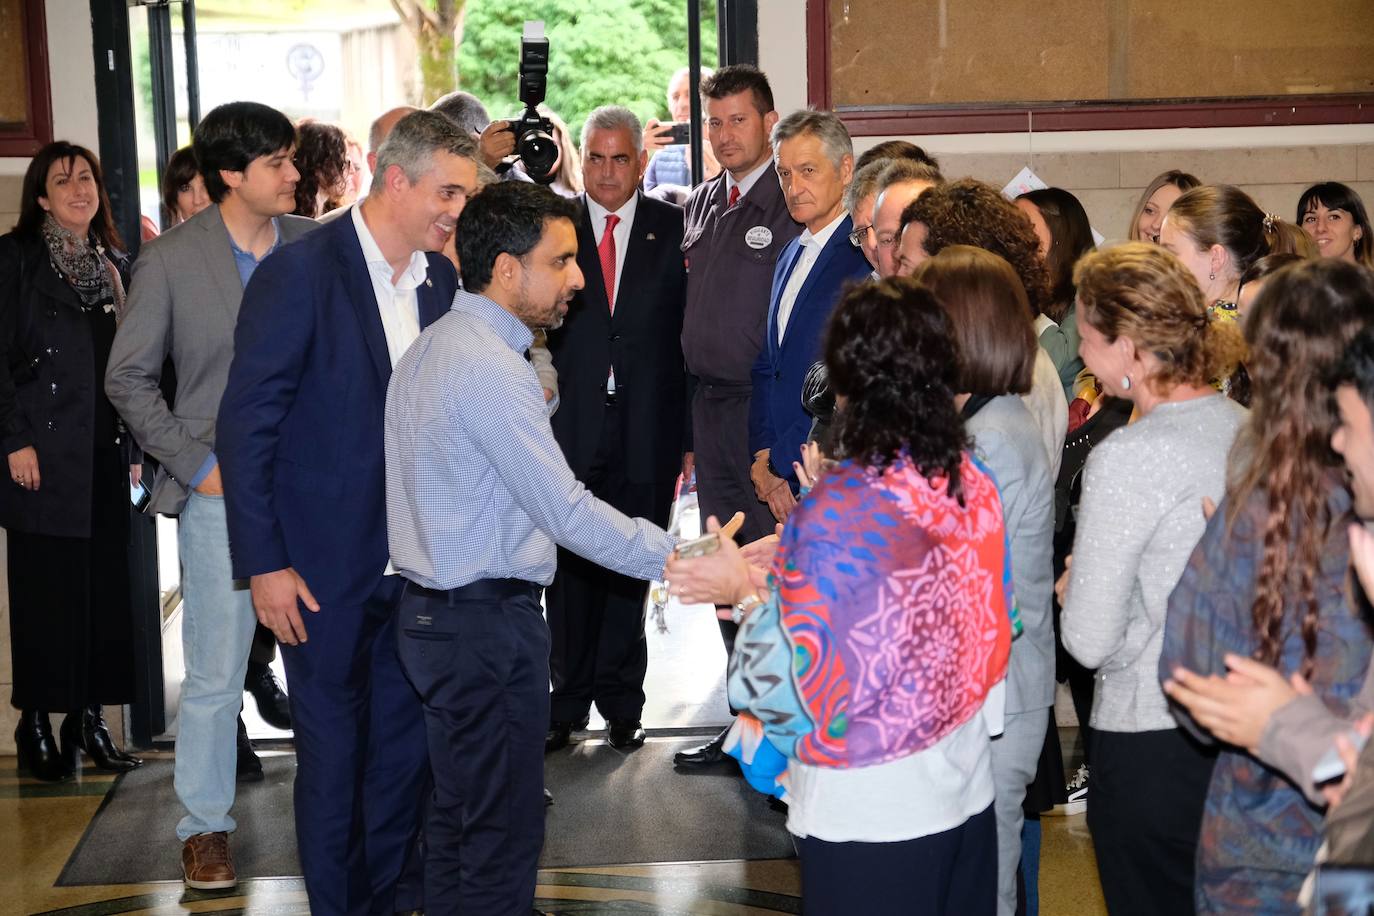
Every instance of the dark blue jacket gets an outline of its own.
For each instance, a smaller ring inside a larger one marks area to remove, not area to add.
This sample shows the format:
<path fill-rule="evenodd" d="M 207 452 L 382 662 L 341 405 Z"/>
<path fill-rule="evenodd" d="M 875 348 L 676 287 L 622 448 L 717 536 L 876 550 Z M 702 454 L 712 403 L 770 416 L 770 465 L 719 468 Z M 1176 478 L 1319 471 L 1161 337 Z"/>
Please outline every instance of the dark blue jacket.
<path fill-rule="evenodd" d="M 802 384 L 808 368 L 820 358 L 826 324 L 846 284 L 867 278 L 872 270 L 861 250 L 848 241 L 853 221 L 846 215 L 825 244 L 792 306 L 781 346 L 778 341 L 778 303 L 802 251 L 799 238 L 789 242 L 778 258 L 772 281 L 766 339 L 752 370 L 749 441 L 751 454 L 770 448 L 770 462 L 777 473 L 797 488 L 792 462 L 798 459 L 812 422 L 801 403 Z"/>
<path fill-rule="evenodd" d="M 302 576 L 320 604 L 360 604 L 377 588 L 389 558 L 385 496 L 383 417 L 391 366 L 376 298 L 352 218 L 346 215 L 272 254 L 257 268 L 244 292 L 235 333 L 235 351 L 218 417 L 216 449 L 225 489 L 233 574 L 238 579 L 291 567 Z M 441 254 L 428 254 L 428 278 L 417 291 L 420 328 L 425 328 L 450 308 L 457 284 L 456 271 Z"/>

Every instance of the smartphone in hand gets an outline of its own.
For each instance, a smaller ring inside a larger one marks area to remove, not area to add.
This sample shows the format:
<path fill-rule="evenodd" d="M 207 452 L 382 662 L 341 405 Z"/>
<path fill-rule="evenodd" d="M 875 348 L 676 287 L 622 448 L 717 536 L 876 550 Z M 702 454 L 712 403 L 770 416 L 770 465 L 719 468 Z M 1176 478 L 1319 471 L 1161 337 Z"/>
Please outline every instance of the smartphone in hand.
<path fill-rule="evenodd" d="M 670 145 L 685 145 L 690 143 L 690 122 L 676 122 L 671 124 L 667 135 L 670 139 Z"/>

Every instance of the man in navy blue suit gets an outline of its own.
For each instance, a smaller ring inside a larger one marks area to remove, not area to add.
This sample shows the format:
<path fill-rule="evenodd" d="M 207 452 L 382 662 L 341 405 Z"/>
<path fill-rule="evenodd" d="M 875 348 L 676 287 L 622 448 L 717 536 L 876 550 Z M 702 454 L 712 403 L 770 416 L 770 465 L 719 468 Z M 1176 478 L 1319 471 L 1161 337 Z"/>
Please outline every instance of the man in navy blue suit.
<path fill-rule="evenodd" d="M 750 449 L 754 456 L 751 477 L 757 495 L 781 522 L 796 504 L 797 479 L 792 464 L 798 460 L 812 422 L 801 403 L 802 384 L 808 368 L 819 358 L 825 326 L 845 284 L 865 278 L 871 270 L 862 252 L 848 240 L 853 225 L 842 200 L 853 173 L 852 138 L 834 113 L 803 110 L 788 115 L 774 126 L 771 138 L 775 168 L 791 217 L 806 229 L 781 252 L 774 273 L 765 342 L 752 369 L 753 394 L 750 406 Z"/>
<path fill-rule="evenodd" d="M 353 211 L 263 261 L 245 291 L 235 335 L 235 351 L 218 419 L 217 452 L 223 472 L 233 575 L 250 581 L 255 612 L 284 646 L 298 759 L 295 806 L 299 853 L 313 914 L 377 913 L 416 908 L 422 904 L 418 888 L 397 888 L 415 842 L 421 798 L 428 772 L 421 703 L 397 661 L 394 614 L 402 583 L 388 562 L 383 424 L 386 391 L 393 367 L 423 328 L 448 311 L 458 284 L 454 268 L 440 253 L 477 183 L 476 143 L 440 113 L 415 112 L 401 119 L 381 147 L 370 193 Z"/>

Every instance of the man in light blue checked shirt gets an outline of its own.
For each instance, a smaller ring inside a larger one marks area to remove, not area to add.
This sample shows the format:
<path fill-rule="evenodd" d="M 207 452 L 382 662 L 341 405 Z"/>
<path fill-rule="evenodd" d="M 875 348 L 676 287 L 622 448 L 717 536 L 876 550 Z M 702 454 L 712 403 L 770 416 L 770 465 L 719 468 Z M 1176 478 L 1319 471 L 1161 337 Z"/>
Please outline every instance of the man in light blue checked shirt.
<path fill-rule="evenodd" d="M 555 576 L 556 544 L 625 575 L 650 580 L 660 577 L 674 539 L 647 520 L 629 518 L 594 497 L 575 478 L 552 434 L 539 381 L 526 355 L 535 329 L 558 327 L 583 279 L 576 262 L 576 205 L 537 184 L 510 182 L 489 186 L 465 208 L 456 233 L 464 283 L 450 312 L 425 331 L 395 367 L 388 393 L 385 418 L 388 529 L 393 565 L 408 582 L 399 606 L 398 626 L 401 662 L 423 699 L 435 790 L 426 825 L 426 909 L 431 912 L 529 913 L 533 903 L 537 862 L 543 839 L 543 749 L 549 714 L 549 634 L 539 606 L 539 593 Z"/>

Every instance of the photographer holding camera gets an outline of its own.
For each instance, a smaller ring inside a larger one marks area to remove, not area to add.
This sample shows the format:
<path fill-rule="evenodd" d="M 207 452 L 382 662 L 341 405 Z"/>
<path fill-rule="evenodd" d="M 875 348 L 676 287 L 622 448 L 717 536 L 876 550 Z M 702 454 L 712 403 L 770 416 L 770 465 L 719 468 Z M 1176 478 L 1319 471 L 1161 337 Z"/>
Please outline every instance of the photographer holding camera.
<path fill-rule="evenodd" d="M 667 89 L 667 103 L 672 122 L 662 122 L 650 118 L 643 131 L 643 146 L 651 159 L 644 177 L 644 190 L 649 191 L 660 185 L 670 185 L 689 189 L 692 185 L 690 166 L 687 156 L 689 150 L 691 109 L 689 68 L 683 66 L 670 77 Z M 721 166 L 713 154 L 708 137 L 703 142 L 704 183 L 719 174 Z M 714 73 L 710 68 L 702 67 L 700 77 L 703 82 Z"/>

